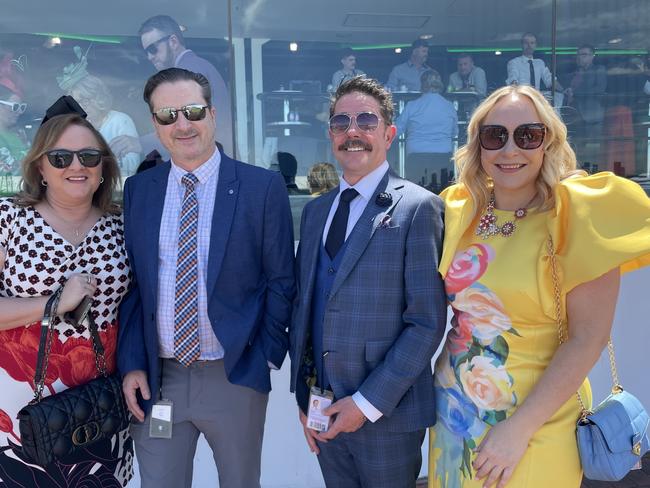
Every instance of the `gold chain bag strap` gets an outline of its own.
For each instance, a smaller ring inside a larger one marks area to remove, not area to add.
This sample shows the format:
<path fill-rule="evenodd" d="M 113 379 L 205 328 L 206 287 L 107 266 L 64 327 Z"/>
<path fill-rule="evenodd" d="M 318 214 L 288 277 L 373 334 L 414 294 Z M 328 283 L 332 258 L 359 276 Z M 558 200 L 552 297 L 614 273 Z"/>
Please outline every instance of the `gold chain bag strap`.
<path fill-rule="evenodd" d="M 54 322 L 57 312 L 57 306 L 62 291 L 60 287 L 48 300 L 41 323 L 41 335 L 34 381 L 34 399 L 18 413 L 19 425 L 22 447 L 19 454 L 25 461 L 45 467 L 56 461 L 70 464 L 87 460 L 88 455 L 87 448 L 102 440 L 107 440 L 129 426 L 129 416 L 121 387 L 121 380 L 118 374 L 109 375 L 106 369 L 104 350 L 95 322 L 90 312 L 91 298 L 86 297 L 70 316 L 74 324 L 87 320 L 92 339 L 98 377 L 86 383 L 46 397 L 42 395 L 47 375 L 48 362 L 54 336 Z"/>
<path fill-rule="evenodd" d="M 640 465 L 641 458 L 650 448 L 649 428 L 650 424 L 650 417 L 638 399 L 622 387 L 619 381 L 612 341 L 610 337 L 607 346 L 613 385 L 610 395 L 592 411 L 586 408 L 579 391 L 575 392 L 581 411 L 576 430 L 578 448 L 583 470 L 586 477 L 593 480 L 608 481 L 619 481 L 632 469 Z M 558 330 L 558 337 L 560 345 L 568 340 L 568 327 L 564 326 L 561 304 L 561 291 L 556 258 L 552 237 L 548 235 L 547 246 L 553 284 L 555 314 Z"/>

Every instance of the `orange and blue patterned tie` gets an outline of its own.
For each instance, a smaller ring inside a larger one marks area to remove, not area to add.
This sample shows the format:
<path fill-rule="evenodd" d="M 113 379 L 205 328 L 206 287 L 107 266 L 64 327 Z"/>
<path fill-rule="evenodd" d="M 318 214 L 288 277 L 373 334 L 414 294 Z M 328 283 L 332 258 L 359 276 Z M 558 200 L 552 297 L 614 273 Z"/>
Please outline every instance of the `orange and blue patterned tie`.
<path fill-rule="evenodd" d="M 187 173 L 181 178 L 185 189 L 180 218 L 178 248 L 175 294 L 175 313 L 174 354 L 176 359 L 186 367 L 199 358 L 200 354 L 200 349 L 198 329 L 198 269 L 197 246 L 198 212 L 198 202 L 194 188 L 199 179 L 191 173 Z"/>

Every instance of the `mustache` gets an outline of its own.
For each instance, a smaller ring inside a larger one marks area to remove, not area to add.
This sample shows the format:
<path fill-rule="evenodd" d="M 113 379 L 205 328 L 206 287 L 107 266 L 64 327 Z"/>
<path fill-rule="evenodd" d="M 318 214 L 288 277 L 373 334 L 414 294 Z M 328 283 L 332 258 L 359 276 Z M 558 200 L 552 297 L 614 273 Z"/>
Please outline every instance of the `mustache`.
<path fill-rule="evenodd" d="M 358 139 L 348 139 L 338 146 L 338 150 L 345 150 L 356 147 L 360 147 L 367 151 L 372 151 L 372 145 L 368 143 Z"/>
<path fill-rule="evenodd" d="M 176 138 L 181 137 L 191 137 L 197 135 L 198 133 L 194 128 L 187 130 L 178 130 L 173 132 L 172 136 Z"/>

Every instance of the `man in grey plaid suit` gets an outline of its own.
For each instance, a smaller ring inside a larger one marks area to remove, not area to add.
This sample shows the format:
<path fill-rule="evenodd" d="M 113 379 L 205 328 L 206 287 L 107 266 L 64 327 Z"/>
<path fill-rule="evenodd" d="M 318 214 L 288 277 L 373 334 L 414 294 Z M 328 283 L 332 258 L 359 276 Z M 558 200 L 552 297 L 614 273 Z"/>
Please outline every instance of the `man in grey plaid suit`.
<path fill-rule="evenodd" d="M 437 269 L 442 247 L 443 225 L 443 204 L 438 197 L 391 172 L 385 155 L 394 139 L 396 130 L 392 124 L 393 107 L 390 95 L 376 80 L 358 77 L 342 83 L 331 103 L 329 130 L 333 152 L 344 173 L 338 188 L 310 202 L 303 211 L 297 260 L 298 294 L 295 301 L 290 331 L 291 389 L 296 392 L 300 417 L 309 447 L 317 455 L 327 487 L 413 488 L 421 466 L 421 446 L 426 428 L 436 423 L 431 359 L 443 336 L 446 320 L 446 305 L 444 287 Z M 313 384 L 334 393 L 334 403 L 322 413 L 331 416 L 328 430 L 320 433 L 307 427 L 306 420 L 308 398 Z"/>

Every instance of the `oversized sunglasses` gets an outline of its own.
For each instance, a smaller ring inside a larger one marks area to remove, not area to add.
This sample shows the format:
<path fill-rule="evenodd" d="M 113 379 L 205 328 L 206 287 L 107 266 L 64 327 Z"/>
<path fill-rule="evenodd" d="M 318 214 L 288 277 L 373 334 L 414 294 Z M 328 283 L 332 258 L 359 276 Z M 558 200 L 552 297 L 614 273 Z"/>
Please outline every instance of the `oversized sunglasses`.
<path fill-rule="evenodd" d="M 156 120 L 161 125 L 169 125 L 175 123 L 178 117 L 178 112 L 182 112 L 185 117 L 188 121 L 198 121 L 204 119 L 206 115 L 206 111 L 209 107 L 209 105 L 192 104 L 177 108 L 162 108 L 152 113 Z"/>
<path fill-rule="evenodd" d="M 167 40 L 171 37 L 171 35 L 167 35 L 155 41 L 150 44 L 145 48 L 144 49 L 147 54 L 154 55 L 158 52 L 159 44 Z"/>
<path fill-rule="evenodd" d="M 85 167 L 91 168 L 99 165 L 104 155 L 102 151 L 96 149 L 86 148 L 77 151 L 73 151 L 64 149 L 58 149 L 47 151 L 46 155 L 49 162 L 52 166 L 58 169 L 63 169 L 69 167 L 72 163 L 75 154 L 76 154 L 80 163 Z"/>
<path fill-rule="evenodd" d="M 530 123 L 520 125 L 514 129 L 512 136 L 515 143 L 520 149 L 527 150 L 531 150 L 539 148 L 543 143 L 546 131 L 546 125 L 539 123 Z M 479 140 L 482 147 L 487 150 L 497 150 L 501 149 L 506 145 L 509 135 L 508 129 L 500 125 L 484 125 L 479 130 Z"/>
<path fill-rule="evenodd" d="M 0 99 L 0 104 L 5 105 L 11 107 L 11 111 L 14 112 L 18 112 L 16 113 L 22 114 L 26 111 L 27 105 L 26 103 L 19 103 L 1 100 Z"/>
<path fill-rule="evenodd" d="M 329 119 L 329 130 L 334 134 L 342 134 L 348 131 L 351 125 L 353 120 L 359 130 L 366 132 L 371 132 L 377 129 L 380 119 L 375 113 L 369 112 L 361 112 L 356 114 L 341 113 L 335 114 Z"/>

